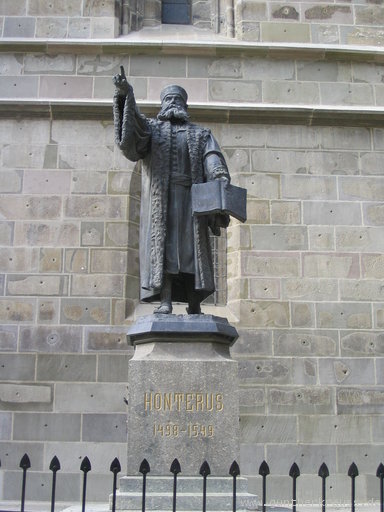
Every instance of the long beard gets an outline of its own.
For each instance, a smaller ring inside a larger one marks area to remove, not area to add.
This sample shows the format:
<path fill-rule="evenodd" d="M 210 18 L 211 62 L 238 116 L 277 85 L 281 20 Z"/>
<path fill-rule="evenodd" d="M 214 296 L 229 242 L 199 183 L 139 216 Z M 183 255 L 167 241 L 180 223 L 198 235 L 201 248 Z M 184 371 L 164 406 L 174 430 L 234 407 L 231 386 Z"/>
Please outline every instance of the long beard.
<path fill-rule="evenodd" d="M 156 118 L 162 121 L 171 120 L 178 120 L 183 122 L 187 122 L 189 118 L 189 116 L 185 109 L 174 106 L 170 107 L 161 109 Z"/>

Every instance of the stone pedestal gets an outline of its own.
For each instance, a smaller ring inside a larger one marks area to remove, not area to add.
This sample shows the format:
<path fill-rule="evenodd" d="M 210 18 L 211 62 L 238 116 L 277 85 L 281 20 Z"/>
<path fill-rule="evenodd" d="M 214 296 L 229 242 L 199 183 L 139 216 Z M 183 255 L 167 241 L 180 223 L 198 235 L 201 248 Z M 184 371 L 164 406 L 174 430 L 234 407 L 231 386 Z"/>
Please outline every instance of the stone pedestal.
<path fill-rule="evenodd" d="M 128 475 L 137 475 L 140 464 L 145 457 L 151 466 L 151 475 L 170 476 L 169 469 L 174 458 L 179 460 L 183 476 L 197 476 L 201 465 L 205 460 L 209 463 L 213 477 L 227 476 L 231 463 L 239 457 L 239 429 L 237 363 L 230 358 L 229 347 L 237 339 L 237 332 L 225 319 L 209 315 L 153 315 L 140 318 L 128 333 L 130 342 L 135 345 L 135 354 L 129 364 L 128 433 Z"/>

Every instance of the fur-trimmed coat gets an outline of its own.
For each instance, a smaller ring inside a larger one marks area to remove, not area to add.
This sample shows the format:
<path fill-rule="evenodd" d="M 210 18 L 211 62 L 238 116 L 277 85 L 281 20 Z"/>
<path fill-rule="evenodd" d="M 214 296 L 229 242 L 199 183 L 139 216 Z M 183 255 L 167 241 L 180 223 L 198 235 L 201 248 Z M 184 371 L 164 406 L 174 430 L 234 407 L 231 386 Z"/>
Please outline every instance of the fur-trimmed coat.
<path fill-rule="evenodd" d="M 142 176 L 140 234 L 140 265 L 141 299 L 148 301 L 157 300 L 163 283 L 165 259 L 165 242 L 167 231 L 167 211 L 171 169 L 171 122 L 154 119 L 147 119 L 138 111 L 133 95 L 123 97 L 115 94 L 114 102 L 115 140 L 125 156 L 132 161 L 142 160 Z M 186 139 L 192 183 L 200 183 L 224 177 L 229 180 L 229 174 L 222 154 L 217 143 L 209 130 L 191 123 L 186 123 Z M 193 243 L 195 275 L 195 290 L 199 291 L 202 300 L 214 291 L 214 277 L 208 230 L 208 216 L 193 217 L 193 226 L 194 238 Z M 187 298 L 182 290 L 171 299 L 186 302 Z"/>

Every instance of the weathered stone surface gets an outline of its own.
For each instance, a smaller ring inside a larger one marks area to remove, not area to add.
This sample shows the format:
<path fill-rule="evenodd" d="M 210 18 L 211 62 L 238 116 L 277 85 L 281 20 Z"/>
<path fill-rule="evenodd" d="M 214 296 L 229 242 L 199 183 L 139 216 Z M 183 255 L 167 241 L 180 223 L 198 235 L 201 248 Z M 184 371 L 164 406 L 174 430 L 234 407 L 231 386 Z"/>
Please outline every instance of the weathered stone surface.
<path fill-rule="evenodd" d="M 373 360 L 367 358 L 339 359 L 333 358 L 335 359 L 323 359 L 319 368 L 320 384 L 325 385 L 375 385 L 374 370 L 374 364 Z"/>
<path fill-rule="evenodd" d="M 261 83 L 256 81 L 241 81 L 219 80 L 209 80 L 208 87 L 209 85 L 209 99 L 214 101 L 243 102 L 261 102 Z"/>
<path fill-rule="evenodd" d="M 21 329 L 20 336 L 20 348 L 26 352 L 45 352 L 49 353 L 54 352 L 81 352 L 82 347 L 81 345 L 82 335 L 81 328 L 72 326 L 68 327 L 56 326 L 52 327 L 48 326 L 40 326 L 38 327 L 25 327 Z"/>
<path fill-rule="evenodd" d="M 289 199 L 319 199 L 328 200 L 337 198 L 337 191 L 335 178 L 331 177 L 297 176 L 282 176 L 282 197 Z"/>
<path fill-rule="evenodd" d="M 368 25 L 366 24 L 382 26 L 384 22 L 384 7 L 377 5 L 372 5 L 368 6 L 355 6 L 356 22 L 357 25 Z"/>
<path fill-rule="evenodd" d="M 12 407 L 13 405 L 36 404 L 51 404 L 52 400 L 52 390 L 50 386 L 29 385 L 23 384 L 0 384 L 0 403 L 3 409 L 4 408 Z"/>
<path fill-rule="evenodd" d="M 126 443 L 127 437 L 126 414 L 113 414 L 83 414 L 82 439 L 87 442 L 95 442 L 99 443 L 116 442 Z"/>
<path fill-rule="evenodd" d="M 317 475 L 319 468 L 319 461 L 327 461 L 328 468 L 336 468 L 336 447 L 328 444 L 318 445 L 304 445 L 302 444 L 298 446 L 289 444 L 283 445 L 272 444 L 267 446 L 267 460 L 272 474 L 281 474 L 285 475 L 289 474 L 290 468 L 294 461 L 298 465 L 302 474 L 309 474 Z"/>
<path fill-rule="evenodd" d="M 36 249 L 12 248 L 0 248 L 0 272 L 36 272 L 38 269 L 38 253 Z"/>
<path fill-rule="evenodd" d="M 272 332 L 267 330 L 241 329 L 239 332 L 239 338 L 231 348 L 231 354 L 234 356 L 243 356 L 248 357 L 251 355 L 272 355 Z"/>
<path fill-rule="evenodd" d="M 124 286 L 124 276 L 118 275 L 105 275 L 101 274 L 85 275 L 77 275 L 75 273 L 72 277 L 72 296 L 101 297 L 119 297 L 123 296 Z"/>
<path fill-rule="evenodd" d="M 316 201 L 306 201 L 303 205 L 303 220 L 305 225 L 316 224 L 339 225 L 360 225 L 362 222 L 360 204 L 340 201 L 334 201 L 330 202 L 326 201 L 320 203 Z"/>
<path fill-rule="evenodd" d="M 261 388 L 257 388 L 254 387 L 250 388 L 239 388 L 239 409 L 240 415 L 245 414 L 253 414 L 251 413 L 265 414 L 265 408 L 266 402 L 264 390 Z"/>
<path fill-rule="evenodd" d="M 15 232 L 14 239 L 15 245 L 23 245 L 43 247 L 58 247 L 74 246 L 78 245 L 79 237 L 79 227 L 77 222 L 18 222 L 15 227 Z M 38 211 L 35 216 L 38 217 Z"/>
<path fill-rule="evenodd" d="M 282 280 L 282 299 L 325 301 L 331 301 L 337 294 L 338 290 L 337 281 L 334 279 L 290 278 Z"/>
<path fill-rule="evenodd" d="M 341 331 L 341 354 L 347 356 L 358 356 L 377 355 L 382 356 L 384 353 L 384 336 L 379 332 L 374 332 L 370 331 L 366 332 L 355 332 Z"/>
<path fill-rule="evenodd" d="M 241 271 L 246 276 L 257 276 L 280 277 L 294 277 L 299 275 L 299 262 L 298 255 L 292 254 L 282 256 L 275 253 L 264 253 L 247 252 L 243 251 L 241 255 Z"/>
<path fill-rule="evenodd" d="M 119 350 L 133 352 L 132 347 L 129 347 L 127 341 L 126 329 L 119 327 L 87 327 L 85 330 L 85 344 L 86 350 L 91 351 L 95 350 L 100 351 L 112 351 Z"/>
<path fill-rule="evenodd" d="M 25 74 L 52 74 L 60 72 L 62 74 L 66 74 L 73 73 L 75 69 L 75 56 L 62 54 L 56 55 L 26 54 L 24 58 L 24 70 Z"/>
<path fill-rule="evenodd" d="M 126 411 L 126 406 L 123 399 L 126 395 L 126 384 L 119 384 L 115 383 L 111 384 L 105 383 L 101 384 L 97 383 L 88 384 L 84 383 L 57 383 L 55 391 L 55 411 L 69 413 L 78 412 L 95 412 L 106 413 L 113 412 L 117 413 Z"/>
<path fill-rule="evenodd" d="M 34 37 L 35 34 L 36 20 L 34 17 L 21 17 L 12 16 L 8 17 L 5 17 L 4 21 L 3 36 L 6 37 Z M 34 80 L 35 85 L 37 85 L 35 82 Z"/>
<path fill-rule="evenodd" d="M 68 295 L 68 278 L 65 276 L 37 275 L 39 276 L 23 275 L 11 275 L 8 280 L 7 287 L 7 295 L 28 295 L 39 296 L 43 295 L 54 296 Z"/>
<path fill-rule="evenodd" d="M 308 387 L 282 388 L 270 387 L 268 390 L 268 409 L 271 414 L 282 414 L 286 413 L 293 414 L 329 414 L 333 412 L 334 408 L 332 392 L 330 388 L 323 387 L 307 386 Z"/>
<path fill-rule="evenodd" d="M 344 328 L 355 329 L 366 329 L 372 327 L 371 309 L 369 304 L 363 303 L 318 303 L 316 307 L 317 311 L 317 323 L 318 327 L 333 328 L 338 327 L 342 329 Z"/>
<path fill-rule="evenodd" d="M 22 298 L 18 299 L 4 298 L 0 298 L 0 320 L 5 323 L 14 323 L 27 322 L 31 323 L 33 321 L 35 312 L 35 301 L 32 299 L 24 299 Z"/>
<path fill-rule="evenodd" d="M 292 378 L 292 361 L 289 359 L 258 359 L 250 361 L 239 361 L 239 379 L 242 384 L 260 384 L 265 383 L 269 384 L 286 383 L 290 383 Z"/>
<path fill-rule="evenodd" d="M 34 414 L 20 413 L 15 413 L 14 418 L 14 439 L 19 440 L 54 441 L 80 441 L 80 428 L 81 418 L 79 414 L 56 414 L 38 413 Z"/>
<path fill-rule="evenodd" d="M 347 177 L 342 177 L 339 182 L 340 196 L 341 199 L 357 200 L 378 201 L 383 200 L 384 196 L 384 186 L 379 178 L 375 177 L 362 177 L 358 180 Z"/>
<path fill-rule="evenodd" d="M 364 387 L 358 388 L 355 387 L 351 388 L 337 389 L 337 410 L 339 414 L 382 414 L 384 410 L 384 388 L 374 388 L 364 389 Z M 366 415 L 365 419 L 370 419 Z"/>
<path fill-rule="evenodd" d="M 59 299 L 50 299 L 45 298 L 41 299 L 38 299 L 37 311 L 38 319 L 39 323 L 46 324 L 55 324 L 59 323 Z"/>
<path fill-rule="evenodd" d="M 257 250 L 270 250 L 268 251 L 279 250 L 283 251 L 290 250 L 304 250 L 308 248 L 307 233 L 305 226 L 251 226 L 251 233 L 252 247 Z"/>
<path fill-rule="evenodd" d="M 96 380 L 96 356 L 90 355 L 67 355 L 43 354 L 39 354 L 37 358 L 37 379 L 40 381 L 80 381 L 84 382 Z"/>
<path fill-rule="evenodd" d="M 186 61 L 185 57 L 175 56 L 167 56 L 163 58 L 161 57 L 145 55 L 133 55 L 130 59 L 130 74 L 133 76 L 149 76 L 162 77 L 166 76 L 173 77 L 186 77 Z"/>
<path fill-rule="evenodd" d="M 27 381 L 33 381 L 35 377 L 35 355 L 17 354 L 0 354 L 0 364 L 2 376 L 2 380 Z"/>
<path fill-rule="evenodd" d="M 380 226 L 384 225 L 384 211 L 382 203 L 377 204 L 373 203 L 368 203 L 363 205 L 363 210 L 364 220 L 366 225 Z"/>
<path fill-rule="evenodd" d="M 280 299 L 280 284 L 278 280 L 264 279 L 249 279 L 249 299 Z M 248 298 L 247 296 L 242 298 Z"/>
<path fill-rule="evenodd" d="M 298 303 L 292 303 L 291 306 L 291 321 L 293 327 L 315 327 L 315 311 L 314 304 Z"/>
<path fill-rule="evenodd" d="M 261 22 L 261 37 L 262 41 L 279 42 L 294 42 L 301 43 L 310 42 L 310 25 L 306 23 L 282 22 Z"/>
<path fill-rule="evenodd" d="M 286 415 L 280 416 L 252 416 L 244 415 L 240 422 L 241 442 L 248 443 L 285 443 L 295 443 L 297 440 L 297 431 L 296 420 L 294 417 Z"/>
<path fill-rule="evenodd" d="M 81 245 L 86 246 L 102 246 L 104 241 L 104 222 L 81 222 Z"/>
<path fill-rule="evenodd" d="M 334 22 L 348 23 L 351 24 L 353 23 L 353 15 L 352 10 L 350 6 L 326 4 L 320 5 L 315 5 L 306 9 L 304 14 L 306 20 L 328 20 L 330 19 Z"/>
<path fill-rule="evenodd" d="M 65 324 L 108 324 L 110 321 L 110 301 L 107 299 L 88 299 L 80 298 L 82 299 L 69 298 L 67 299 L 63 298 L 61 302 L 60 323 Z"/>
<path fill-rule="evenodd" d="M 312 251 L 325 251 L 334 250 L 335 246 L 335 235 L 333 227 L 321 226 L 309 226 L 308 228 L 309 246 Z"/>
<path fill-rule="evenodd" d="M 83 273 L 87 272 L 88 268 L 88 249 L 66 249 L 65 253 L 65 257 L 64 266 L 66 272 L 73 273 Z"/>
<path fill-rule="evenodd" d="M 384 240 L 381 236 L 382 228 L 372 227 L 352 227 L 347 226 L 343 227 L 336 227 L 336 248 L 338 251 L 365 252 L 384 252 Z"/>
<path fill-rule="evenodd" d="M 12 429 L 12 414 L 8 412 L 0 412 L 0 440 L 6 440 L 11 439 Z"/>
<path fill-rule="evenodd" d="M 271 222 L 275 224 L 299 224 L 301 220 L 301 206 L 300 202 L 296 201 L 271 201 Z M 248 211 L 247 213 L 248 220 L 250 220 Z"/>
<path fill-rule="evenodd" d="M 373 301 L 377 301 L 384 300 L 384 292 L 383 287 L 381 283 L 375 280 L 340 280 L 340 296 L 341 300 L 352 300 Z"/>
<path fill-rule="evenodd" d="M 47 249 L 40 249 L 40 257 L 39 268 L 40 272 L 55 272 L 57 273 L 61 271 L 62 267 L 62 249 L 51 248 L 53 249 L 45 248 Z"/>
<path fill-rule="evenodd" d="M 106 190 L 107 173 L 102 171 L 97 172 L 87 171 L 72 171 L 72 184 L 71 188 L 73 193 L 80 194 L 105 194 Z"/>
<path fill-rule="evenodd" d="M 26 14 L 26 4 L 25 0 L 4 0 L 1 5 L 0 8 L 0 14 L 1 16 L 5 15 L 10 16 L 21 16 Z"/>
<path fill-rule="evenodd" d="M 111 274 L 118 273 L 122 274 L 126 273 L 128 264 L 127 257 L 127 251 L 122 251 L 114 250 L 108 249 L 110 250 L 91 250 L 91 272 L 98 273 L 98 272 Z"/>
<path fill-rule="evenodd" d="M 269 103 L 303 104 L 316 104 L 320 102 L 319 85 L 313 82 L 288 82 L 286 81 L 280 82 L 276 80 L 269 83 L 267 88 L 263 92 L 263 101 Z"/>
<path fill-rule="evenodd" d="M 336 444 L 360 443 L 369 442 L 370 438 L 369 418 L 362 416 L 344 416 L 346 415 L 335 416 L 331 415 L 327 416 L 305 416 L 303 415 L 298 418 L 299 431 L 298 442 L 322 444 L 326 443 L 331 445 Z"/>
<path fill-rule="evenodd" d="M 12 222 L 0 222 L 0 243 L 3 245 L 11 245 L 12 237 L 13 239 L 14 223 Z"/>
<path fill-rule="evenodd" d="M 115 219 L 119 220 L 124 218 L 125 208 L 125 203 L 124 198 L 110 197 L 98 197 L 100 196 L 90 197 L 74 196 L 68 198 L 65 202 L 64 208 L 65 210 L 65 217 L 70 218 L 86 218 Z"/>
<path fill-rule="evenodd" d="M 80 17 L 78 18 L 69 18 L 68 23 L 68 38 L 90 38 L 90 18 Z"/>
<path fill-rule="evenodd" d="M 2 171 L 0 178 L 0 193 L 16 193 L 21 192 L 22 185 L 23 175 L 22 171 L 18 170 L 13 171 Z"/>
<path fill-rule="evenodd" d="M 98 365 L 97 382 L 128 382 L 128 362 L 131 357 L 131 354 L 104 354 L 98 356 Z"/>
<path fill-rule="evenodd" d="M 17 326 L 12 326 L 2 325 L 0 333 L 0 350 L 3 352 L 8 351 L 12 352 L 16 352 L 17 346 L 18 330 Z"/>
<path fill-rule="evenodd" d="M 337 332 L 331 331 L 316 331 L 302 330 L 292 331 L 283 330 L 274 332 L 274 354 L 281 356 L 327 356 L 336 355 L 338 352 L 338 341 Z"/>
<path fill-rule="evenodd" d="M 328 254 L 305 254 L 303 257 L 303 273 L 305 277 L 314 278 L 324 277 L 328 278 L 333 277 L 339 278 L 343 277 L 348 278 L 355 278 L 360 276 L 359 260 L 358 255 L 348 254 L 339 254 L 330 253 Z"/>
<path fill-rule="evenodd" d="M 247 300 L 249 301 L 242 301 L 240 305 L 240 315 L 243 327 L 284 327 L 288 326 L 290 321 L 289 306 L 288 302 L 256 301 Z"/>
<path fill-rule="evenodd" d="M 272 18 L 298 20 L 299 18 L 299 13 L 294 6 L 284 5 L 282 7 L 278 6 L 272 10 Z"/>
<path fill-rule="evenodd" d="M 30 220 L 47 219 L 54 220 L 60 217 L 61 203 L 61 198 L 56 196 L 47 197 L 21 196 L 2 196 L 0 203 L 0 215 L 2 219 L 23 220 Z"/>

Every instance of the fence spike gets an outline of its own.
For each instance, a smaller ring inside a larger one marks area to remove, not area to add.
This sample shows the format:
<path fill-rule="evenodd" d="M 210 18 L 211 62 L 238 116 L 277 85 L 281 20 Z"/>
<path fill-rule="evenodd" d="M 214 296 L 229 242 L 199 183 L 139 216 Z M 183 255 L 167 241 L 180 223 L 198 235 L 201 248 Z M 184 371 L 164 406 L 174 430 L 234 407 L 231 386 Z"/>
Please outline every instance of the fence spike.
<path fill-rule="evenodd" d="M 293 478 L 298 478 L 300 475 L 300 471 L 298 465 L 294 462 L 291 467 L 289 472 L 289 476 Z"/>
<path fill-rule="evenodd" d="M 377 469 L 376 475 L 380 480 L 380 512 L 384 512 L 384 464 L 380 463 Z"/>
<path fill-rule="evenodd" d="M 31 463 L 29 458 L 27 454 L 24 454 L 20 462 L 19 467 L 25 470 L 29 469 L 31 467 Z"/>
<path fill-rule="evenodd" d="M 116 474 L 120 472 L 121 470 L 121 466 L 119 461 L 118 458 L 114 458 L 110 466 L 110 471 L 114 474 Z"/>
<path fill-rule="evenodd" d="M 259 475 L 263 476 L 263 477 L 268 475 L 270 474 L 270 470 L 268 465 L 266 461 L 264 459 L 259 468 Z"/>
<path fill-rule="evenodd" d="M 179 462 L 177 458 L 175 458 L 172 463 L 170 468 L 170 472 L 174 474 L 175 475 L 181 472 L 181 467 Z"/>
<path fill-rule="evenodd" d="M 201 476 L 205 477 L 211 474 L 210 466 L 209 465 L 207 461 L 205 460 L 202 464 L 200 468 L 199 473 Z"/>
<path fill-rule="evenodd" d="M 87 473 L 87 472 L 91 471 L 91 464 L 87 456 L 85 456 L 81 464 L 80 469 L 83 473 Z"/>
<path fill-rule="evenodd" d="M 140 465 L 139 472 L 143 474 L 144 475 L 150 472 L 150 466 L 147 460 L 147 459 L 144 458 Z"/>
<path fill-rule="evenodd" d="M 327 465 L 323 462 L 320 467 L 318 472 L 318 476 L 322 478 L 326 478 L 329 477 L 329 471 Z"/>
<path fill-rule="evenodd" d="M 54 456 L 51 461 L 50 464 L 49 468 L 52 472 L 56 472 L 60 470 L 61 468 L 61 466 L 58 458 L 56 457 L 58 456 Z"/>
<path fill-rule="evenodd" d="M 240 475 L 240 468 L 237 462 L 235 461 L 234 460 L 230 467 L 229 472 L 229 473 L 231 476 L 236 477 Z"/>
<path fill-rule="evenodd" d="M 352 478 L 358 477 L 359 473 L 358 469 L 355 463 L 353 462 L 350 466 L 348 472 L 348 476 Z"/>

